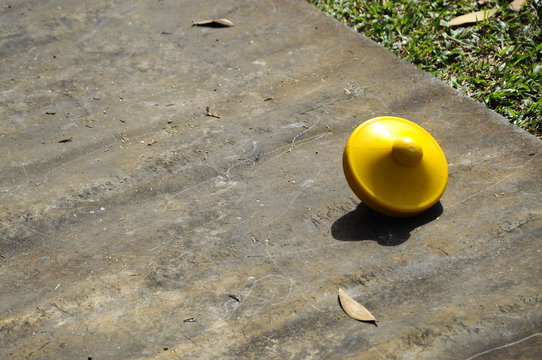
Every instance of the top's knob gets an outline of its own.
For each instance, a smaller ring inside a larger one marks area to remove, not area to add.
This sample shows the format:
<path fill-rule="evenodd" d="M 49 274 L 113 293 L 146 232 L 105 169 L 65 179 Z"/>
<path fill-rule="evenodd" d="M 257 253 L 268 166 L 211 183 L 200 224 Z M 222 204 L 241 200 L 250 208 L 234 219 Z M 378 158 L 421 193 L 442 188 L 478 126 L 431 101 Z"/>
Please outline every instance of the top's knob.
<path fill-rule="evenodd" d="M 408 137 L 398 137 L 394 142 L 392 148 L 392 155 L 395 160 L 404 165 L 409 167 L 417 165 L 421 160 L 423 156 L 423 150 L 421 146 L 412 139 Z"/>

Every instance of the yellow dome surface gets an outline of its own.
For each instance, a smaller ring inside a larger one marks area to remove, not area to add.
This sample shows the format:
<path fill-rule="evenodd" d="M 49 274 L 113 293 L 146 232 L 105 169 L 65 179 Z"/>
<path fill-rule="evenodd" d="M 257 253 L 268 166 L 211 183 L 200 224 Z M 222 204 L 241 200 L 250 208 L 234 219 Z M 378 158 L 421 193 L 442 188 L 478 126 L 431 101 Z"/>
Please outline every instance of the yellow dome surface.
<path fill-rule="evenodd" d="M 361 201 L 374 210 L 390 216 L 403 217 L 416 215 L 428 209 L 439 201 L 446 188 L 448 179 L 448 166 L 443 152 L 436 140 L 425 130 L 417 124 L 402 118 L 386 116 L 371 119 L 363 123 L 354 130 L 346 144 L 343 155 L 343 168 L 348 184 Z"/>

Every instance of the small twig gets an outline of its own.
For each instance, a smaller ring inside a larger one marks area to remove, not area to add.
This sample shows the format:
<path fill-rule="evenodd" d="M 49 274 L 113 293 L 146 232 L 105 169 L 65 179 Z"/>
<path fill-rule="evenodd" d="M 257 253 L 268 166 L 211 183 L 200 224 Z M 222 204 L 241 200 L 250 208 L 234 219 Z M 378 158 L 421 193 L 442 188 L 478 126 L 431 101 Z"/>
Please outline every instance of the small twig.
<path fill-rule="evenodd" d="M 241 301 L 236 295 L 232 294 L 228 294 L 229 297 L 237 301 L 237 302 L 241 302 Z"/>
<path fill-rule="evenodd" d="M 211 111 L 209 106 L 207 106 L 206 109 L 206 115 L 211 117 L 220 118 L 222 117 L 218 114 Z"/>

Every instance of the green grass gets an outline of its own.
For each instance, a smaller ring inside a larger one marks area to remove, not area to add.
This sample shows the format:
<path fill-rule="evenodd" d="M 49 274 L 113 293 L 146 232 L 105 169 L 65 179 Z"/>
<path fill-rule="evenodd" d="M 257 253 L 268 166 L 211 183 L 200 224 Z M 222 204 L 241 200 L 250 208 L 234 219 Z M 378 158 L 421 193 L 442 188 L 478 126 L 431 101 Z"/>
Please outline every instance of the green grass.
<path fill-rule="evenodd" d="M 542 0 L 528 0 L 519 13 L 506 8 L 511 1 L 489 0 L 481 6 L 477 1 L 433 1 L 391 0 L 385 5 L 379 0 L 307 0 L 328 13 L 426 71 L 431 73 L 460 91 L 477 100 L 509 119 L 513 123 L 542 138 Z M 476 11 L 500 8 L 499 12 L 489 19 L 475 24 L 452 27 L 444 26 L 453 17 Z"/>

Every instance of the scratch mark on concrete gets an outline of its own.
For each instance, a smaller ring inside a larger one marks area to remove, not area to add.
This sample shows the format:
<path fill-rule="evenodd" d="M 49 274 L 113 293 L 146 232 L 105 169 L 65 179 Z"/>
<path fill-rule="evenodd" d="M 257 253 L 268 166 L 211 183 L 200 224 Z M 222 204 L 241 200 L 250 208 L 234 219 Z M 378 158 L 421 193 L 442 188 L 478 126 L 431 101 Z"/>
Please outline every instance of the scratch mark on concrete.
<path fill-rule="evenodd" d="M 521 170 L 525 168 L 537 157 L 538 153 L 530 158 L 526 163 L 521 166 L 515 171 L 514 171 L 488 186 L 476 192 L 457 202 L 447 206 L 444 206 L 445 209 L 451 208 L 463 203 L 479 195 L 501 183 L 512 177 L 518 173 Z"/>
<path fill-rule="evenodd" d="M 225 320 L 231 317 L 244 303 L 248 298 L 255 298 L 264 301 L 269 302 L 269 300 L 257 296 L 251 295 L 252 292 L 258 283 L 259 282 L 267 278 L 273 277 L 284 278 L 290 282 L 289 290 L 285 297 L 278 301 L 271 303 L 271 305 L 276 305 L 281 303 L 287 300 L 290 296 L 292 291 L 292 287 L 294 286 L 295 282 L 290 278 L 286 276 L 282 275 L 274 275 L 270 274 L 262 277 L 254 281 L 250 288 L 246 294 L 232 311 L 228 313 L 224 319 Z"/>
<path fill-rule="evenodd" d="M 528 340 L 535 337 L 540 336 L 542 335 L 542 333 L 536 333 L 531 335 L 517 341 L 513 342 L 484 351 L 474 355 L 466 359 L 467 360 L 471 360 L 494 351 L 503 349 L 508 347 L 513 346 Z"/>
<path fill-rule="evenodd" d="M 305 299 L 309 305 L 315 309 L 320 312 L 325 312 L 325 311 L 319 308 L 310 302 L 308 298 L 305 294 L 298 286 L 295 280 L 290 277 L 280 266 L 271 255 L 269 251 L 269 242 L 270 241 L 266 240 L 266 250 L 268 257 L 279 271 L 288 279 L 292 282 L 292 284 L 301 294 Z"/>

